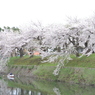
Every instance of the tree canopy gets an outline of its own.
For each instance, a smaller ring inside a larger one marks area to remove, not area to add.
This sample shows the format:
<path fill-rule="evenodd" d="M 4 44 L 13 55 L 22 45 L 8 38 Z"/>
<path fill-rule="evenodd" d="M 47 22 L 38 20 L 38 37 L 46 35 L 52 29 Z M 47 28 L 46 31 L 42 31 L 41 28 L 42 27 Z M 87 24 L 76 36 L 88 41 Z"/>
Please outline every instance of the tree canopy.
<path fill-rule="evenodd" d="M 26 29 L 20 29 L 15 27 L 9 28 L 11 27 L 4 27 L 3 32 L 1 28 L 0 29 L 0 49 L 0 54 L 1 64 L 6 64 L 6 61 L 11 57 L 11 53 L 15 50 L 21 51 L 20 50 L 23 48 L 28 48 L 26 49 L 35 48 L 41 53 L 42 58 L 48 56 L 52 56 L 50 57 L 49 57 L 48 61 L 53 61 L 57 58 L 60 57 L 64 57 L 59 60 L 57 67 L 54 72 L 55 75 L 58 75 L 58 73 L 61 67 L 64 66 L 64 61 L 67 60 L 71 60 L 70 56 L 71 54 L 75 54 L 78 57 L 84 56 L 82 55 L 84 55 L 88 56 L 93 53 L 95 52 L 95 25 L 94 21 L 95 17 L 91 18 L 93 19 L 89 19 L 82 21 L 84 20 L 72 20 L 68 21 L 67 25 L 52 25 L 54 24 L 45 27 L 40 24 L 42 23 L 31 23 L 31 26 L 29 27 L 27 27 L 27 32 Z M 80 52 L 80 48 L 81 49 L 83 50 Z M 18 32 L 13 32 L 15 31 L 20 31 Z M 80 54 L 81 53 L 81 56 L 80 55 Z"/>

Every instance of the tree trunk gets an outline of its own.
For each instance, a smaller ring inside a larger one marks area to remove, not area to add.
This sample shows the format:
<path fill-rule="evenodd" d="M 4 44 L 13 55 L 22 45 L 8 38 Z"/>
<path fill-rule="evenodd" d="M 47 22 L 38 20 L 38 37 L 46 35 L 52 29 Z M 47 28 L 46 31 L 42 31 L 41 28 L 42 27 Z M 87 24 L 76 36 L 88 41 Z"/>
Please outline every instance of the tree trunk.
<path fill-rule="evenodd" d="M 77 51 L 76 56 L 77 57 L 79 57 L 79 53 Z"/>
<path fill-rule="evenodd" d="M 16 53 L 14 49 L 11 54 L 11 57 L 15 57 L 16 55 Z"/>
<path fill-rule="evenodd" d="M 78 57 L 80 56 L 79 53 L 80 55 L 79 51 L 79 47 L 76 47 L 76 57 Z"/>
<path fill-rule="evenodd" d="M 21 47 L 19 51 L 20 53 L 20 57 L 23 57 L 24 53 L 23 54 L 23 49 Z"/>
<path fill-rule="evenodd" d="M 21 89 L 21 95 L 24 95 L 24 91 L 25 90 Z"/>
<path fill-rule="evenodd" d="M 59 46 L 57 49 L 58 52 L 61 52 L 61 48 Z"/>

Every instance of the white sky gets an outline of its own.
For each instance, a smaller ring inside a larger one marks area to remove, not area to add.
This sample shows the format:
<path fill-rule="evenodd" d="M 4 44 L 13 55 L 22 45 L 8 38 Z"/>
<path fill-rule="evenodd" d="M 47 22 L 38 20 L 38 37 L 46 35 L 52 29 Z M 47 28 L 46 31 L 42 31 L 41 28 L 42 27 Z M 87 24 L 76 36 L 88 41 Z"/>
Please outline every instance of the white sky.
<path fill-rule="evenodd" d="M 91 16 L 95 13 L 95 0 L 0 0 L 0 27 L 5 26 L 17 26 L 22 25 L 30 21 L 39 21 L 43 23 L 44 24 L 60 23 L 64 23 L 67 18 L 67 16 L 70 17 L 85 18 Z"/>

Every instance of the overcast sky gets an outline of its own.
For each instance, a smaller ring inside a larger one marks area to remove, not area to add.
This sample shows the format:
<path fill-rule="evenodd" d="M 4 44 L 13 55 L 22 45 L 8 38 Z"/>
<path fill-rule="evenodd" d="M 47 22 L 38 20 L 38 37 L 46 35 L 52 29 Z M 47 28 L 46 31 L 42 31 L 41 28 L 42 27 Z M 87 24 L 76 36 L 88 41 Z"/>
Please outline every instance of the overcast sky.
<path fill-rule="evenodd" d="M 86 18 L 88 18 L 89 16 L 93 16 L 93 15 L 95 12 L 95 0 L 0 0 L 0 27 L 5 26 L 17 26 L 21 25 L 26 24 L 30 21 L 39 21 L 43 23 L 44 24 L 61 23 L 65 23 L 65 21 L 67 18 L 68 17 Z"/>

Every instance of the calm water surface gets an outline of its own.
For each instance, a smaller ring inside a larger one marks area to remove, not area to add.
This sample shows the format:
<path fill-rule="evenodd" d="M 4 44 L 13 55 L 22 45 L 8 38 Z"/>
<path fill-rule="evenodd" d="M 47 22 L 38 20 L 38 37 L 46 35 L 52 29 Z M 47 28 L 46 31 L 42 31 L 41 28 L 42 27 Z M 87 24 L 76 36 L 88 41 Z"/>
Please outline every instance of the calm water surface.
<path fill-rule="evenodd" d="M 3 79 L 0 80 L 0 95 L 95 95 L 95 87 L 91 86 L 86 86 L 74 84 L 70 84 L 57 82 L 53 82 L 43 81 L 35 80 L 31 78 L 27 78 L 23 77 L 24 78 L 16 78 L 13 80 L 8 80 L 7 78 Z"/>

